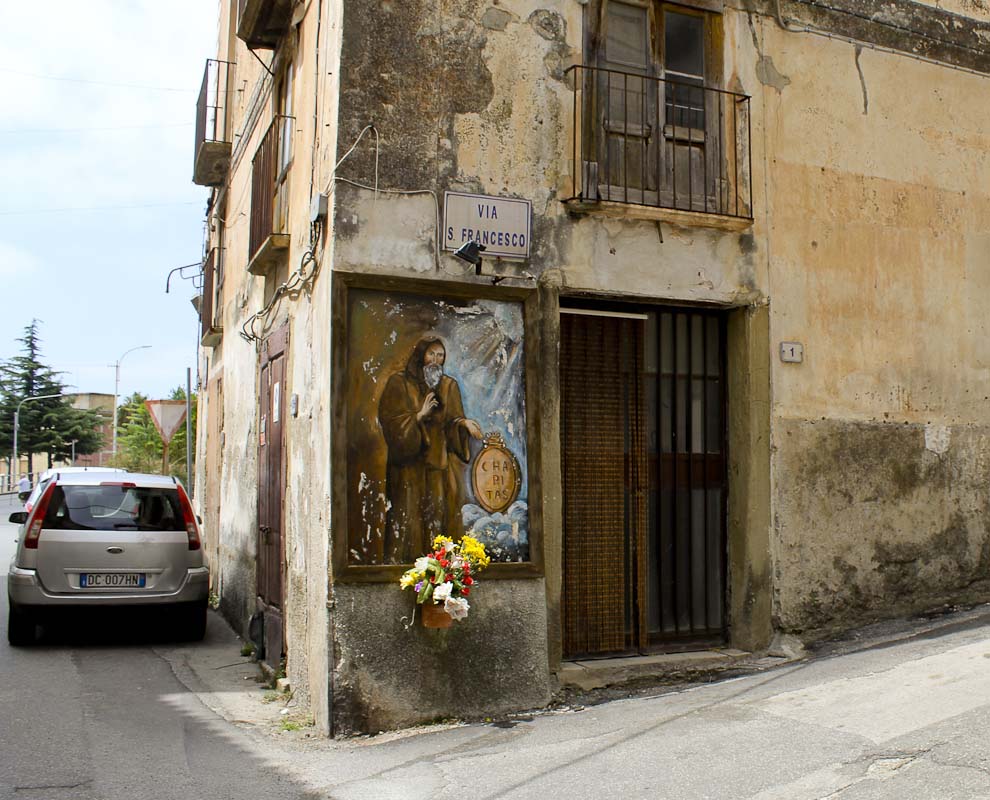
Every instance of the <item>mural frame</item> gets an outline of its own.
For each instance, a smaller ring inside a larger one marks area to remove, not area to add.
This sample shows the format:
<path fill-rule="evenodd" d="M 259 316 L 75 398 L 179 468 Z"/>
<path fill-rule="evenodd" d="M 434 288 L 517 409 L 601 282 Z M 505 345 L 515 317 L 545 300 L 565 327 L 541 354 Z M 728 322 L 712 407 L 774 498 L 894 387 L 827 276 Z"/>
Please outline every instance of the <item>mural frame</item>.
<path fill-rule="evenodd" d="M 540 323 L 539 292 L 534 288 L 448 281 L 334 271 L 331 293 L 331 463 L 331 520 L 332 580 L 351 583 L 397 581 L 409 564 L 365 565 L 351 563 L 348 558 L 348 490 L 346 469 L 335 469 L 332 465 L 346 465 L 348 457 L 347 421 L 348 417 L 347 382 L 349 293 L 353 289 L 448 297 L 459 300 L 475 299 L 518 302 L 521 306 L 525 339 L 524 368 L 525 387 L 529 516 L 529 562 L 493 562 L 485 572 L 485 579 L 506 579 L 544 576 L 542 487 L 540 478 L 541 452 L 541 411 L 538 374 L 540 347 Z"/>

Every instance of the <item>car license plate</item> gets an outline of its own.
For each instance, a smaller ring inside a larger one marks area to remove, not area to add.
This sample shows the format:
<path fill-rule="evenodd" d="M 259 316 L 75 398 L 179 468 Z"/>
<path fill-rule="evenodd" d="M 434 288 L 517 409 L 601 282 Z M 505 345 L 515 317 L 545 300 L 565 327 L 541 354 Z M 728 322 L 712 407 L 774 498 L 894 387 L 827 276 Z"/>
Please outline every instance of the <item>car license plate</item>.
<path fill-rule="evenodd" d="M 146 577 L 144 573 L 80 573 L 80 588 L 145 588 Z"/>

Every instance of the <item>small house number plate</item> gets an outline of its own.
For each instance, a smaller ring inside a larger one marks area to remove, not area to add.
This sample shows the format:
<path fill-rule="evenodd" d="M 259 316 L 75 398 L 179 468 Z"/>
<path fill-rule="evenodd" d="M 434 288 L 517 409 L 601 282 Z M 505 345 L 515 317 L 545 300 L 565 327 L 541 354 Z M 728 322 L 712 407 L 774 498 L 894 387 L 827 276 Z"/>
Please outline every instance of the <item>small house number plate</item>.
<path fill-rule="evenodd" d="M 780 342 L 780 358 L 782 362 L 799 363 L 803 362 L 803 344 L 796 342 Z"/>

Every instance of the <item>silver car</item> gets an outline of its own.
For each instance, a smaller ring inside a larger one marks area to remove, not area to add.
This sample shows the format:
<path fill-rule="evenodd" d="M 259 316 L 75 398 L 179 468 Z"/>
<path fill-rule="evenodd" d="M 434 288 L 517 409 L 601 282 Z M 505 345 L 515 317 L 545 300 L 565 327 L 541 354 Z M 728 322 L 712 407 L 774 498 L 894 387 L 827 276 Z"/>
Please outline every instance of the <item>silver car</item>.
<path fill-rule="evenodd" d="M 197 519 L 183 486 L 175 479 L 158 475 L 131 473 L 86 472 L 58 474 L 48 482 L 31 511 L 11 513 L 9 520 L 20 525 L 17 550 L 8 573 L 9 616 L 8 641 L 16 647 L 34 642 L 37 622 L 47 615 L 71 608 L 133 606 L 168 606 L 183 638 L 199 640 L 205 633 L 210 572 L 204 563 Z"/>

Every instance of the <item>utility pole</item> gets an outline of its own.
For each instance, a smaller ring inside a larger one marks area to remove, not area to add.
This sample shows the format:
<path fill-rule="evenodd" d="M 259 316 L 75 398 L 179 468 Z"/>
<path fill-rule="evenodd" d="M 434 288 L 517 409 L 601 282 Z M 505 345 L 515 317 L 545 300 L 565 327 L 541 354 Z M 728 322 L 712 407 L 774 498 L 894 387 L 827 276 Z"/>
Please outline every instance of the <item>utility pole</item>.
<path fill-rule="evenodd" d="M 118 403 L 119 386 L 120 376 L 120 364 L 124 357 L 131 352 L 141 349 L 150 349 L 151 345 L 145 345 L 132 348 L 124 352 L 117 360 L 113 366 L 115 367 L 115 386 L 113 410 L 112 449 L 112 456 L 115 457 L 117 453 L 118 411 L 117 409 Z"/>

